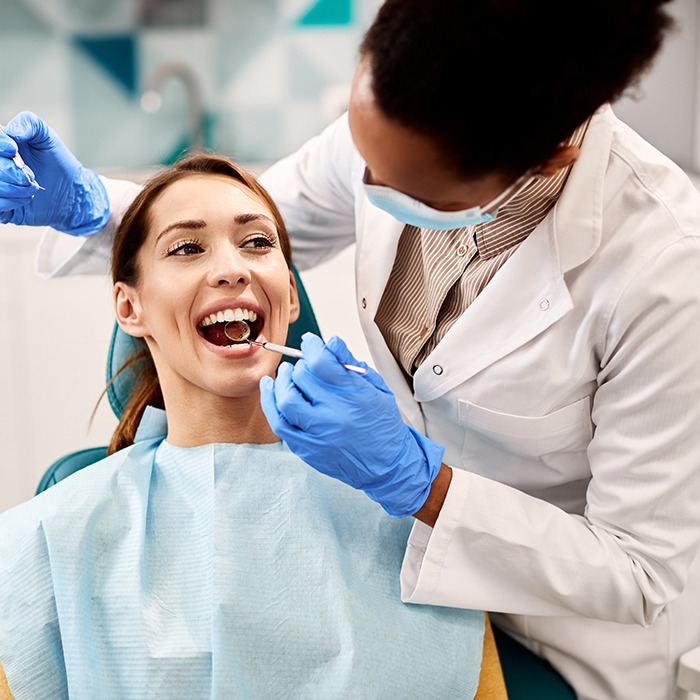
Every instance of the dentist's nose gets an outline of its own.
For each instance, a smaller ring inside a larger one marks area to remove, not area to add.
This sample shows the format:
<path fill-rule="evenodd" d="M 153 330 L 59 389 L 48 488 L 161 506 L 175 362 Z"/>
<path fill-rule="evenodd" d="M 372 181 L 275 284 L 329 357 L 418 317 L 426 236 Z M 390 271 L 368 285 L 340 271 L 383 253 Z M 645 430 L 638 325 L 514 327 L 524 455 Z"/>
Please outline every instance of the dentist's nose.
<path fill-rule="evenodd" d="M 210 285 L 214 287 L 227 286 L 246 286 L 250 283 L 251 279 L 250 271 L 245 261 L 238 251 L 234 246 L 227 247 L 223 250 L 218 252 L 216 256 L 212 259 L 212 263 L 208 275 L 208 281 Z"/>

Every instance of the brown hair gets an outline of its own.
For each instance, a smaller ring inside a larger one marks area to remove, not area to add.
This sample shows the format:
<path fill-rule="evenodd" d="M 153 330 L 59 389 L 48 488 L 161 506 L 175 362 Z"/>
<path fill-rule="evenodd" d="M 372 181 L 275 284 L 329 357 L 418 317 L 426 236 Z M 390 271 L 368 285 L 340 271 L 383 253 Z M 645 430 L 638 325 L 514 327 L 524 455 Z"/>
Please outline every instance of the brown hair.
<path fill-rule="evenodd" d="M 267 206 L 272 214 L 277 228 L 282 252 L 290 269 L 292 265 L 291 243 L 280 212 L 269 194 L 257 181 L 254 176 L 226 158 L 209 154 L 197 154 L 186 158 L 159 173 L 149 180 L 127 210 L 118 229 L 113 243 L 111 269 L 113 283 L 122 282 L 135 287 L 139 281 L 138 254 L 148 234 L 151 221 L 151 208 L 156 199 L 172 184 L 189 176 L 202 174 L 227 176 L 245 186 Z M 136 353 L 123 365 L 112 379 L 128 369 L 134 376 L 135 382 L 108 448 L 109 455 L 133 443 L 135 433 L 147 405 L 164 408 L 163 397 L 155 366 L 148 347 L 143 341 L 143 349 Z"/>

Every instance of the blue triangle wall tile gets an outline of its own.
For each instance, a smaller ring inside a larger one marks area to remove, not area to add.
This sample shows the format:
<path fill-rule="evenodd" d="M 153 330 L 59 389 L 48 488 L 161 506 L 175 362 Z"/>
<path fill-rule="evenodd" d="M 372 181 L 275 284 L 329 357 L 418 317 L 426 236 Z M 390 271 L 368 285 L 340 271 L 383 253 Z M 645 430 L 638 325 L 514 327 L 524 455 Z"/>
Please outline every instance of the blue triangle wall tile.
<path fill-rule="evenodd" d="M 352 24 L 353 19 L 352 4 L 352 0 L 316 0 L 313 5 L 309 8 L 305 14 L 301 16 L 297 23 L 300 26 L 346 26 Z"/>
<path fill-rule="evenodd" d="M 127 35 L 97 38 L 73 37 L 74 44 L 81 49 L 111 75 L 115 82 L 119 85 L 131 96 L 135 96 L 137 88 L 136 65 L 136 47 L 134 35 Z"/>

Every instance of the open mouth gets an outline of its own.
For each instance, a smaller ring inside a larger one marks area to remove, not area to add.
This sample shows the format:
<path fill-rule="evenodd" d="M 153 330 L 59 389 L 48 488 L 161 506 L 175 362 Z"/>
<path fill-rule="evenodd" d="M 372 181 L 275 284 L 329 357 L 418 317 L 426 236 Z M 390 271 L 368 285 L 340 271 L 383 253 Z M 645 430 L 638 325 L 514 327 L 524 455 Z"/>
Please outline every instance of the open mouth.
<path fill-rule="evenodd" d="M 214 345 L 221 346 L 246 345 L 246 340 L 234 341 L 231 337 L 237 337 L 238 331 L 231 333 L 231 327 L 244 327 L 242 324 L 247 324 L 250 328 L 250 334 L 245 337 L 252 340 L 257 339 L 262 331 L 264 324 L 264 320 L 257 312 L 247 309 L 236 308 L 223 310 L 212 314 L 204 318 L 197 327 L 198 333 L 208 342 Z M 230 338 L 226 333 L 226 325 L 230 323 L 229 330 Z"/>

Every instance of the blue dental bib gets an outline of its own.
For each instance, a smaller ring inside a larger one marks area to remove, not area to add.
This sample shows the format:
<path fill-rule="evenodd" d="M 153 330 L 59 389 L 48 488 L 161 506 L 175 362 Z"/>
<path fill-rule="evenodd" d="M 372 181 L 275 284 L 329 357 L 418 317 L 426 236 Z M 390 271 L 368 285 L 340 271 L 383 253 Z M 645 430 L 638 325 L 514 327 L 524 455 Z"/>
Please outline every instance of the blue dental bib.
<path fill-rule="evenodd" d="M 473 698 L 478 681 L 483 640 L 483 613 L 403 604 L 399 597 L 399 572 L 411 521 L 392 519 L 364 495 L 309 468 L 282 445 L 213 444 L 194 448 L 177 448 L 162 440 L 166 430 L 164 412 L 148 409 L 134 445 L 66 479 L 31 501 L 0 515 L 0 659 L 16 700 L 54 698 L 185 698 L 250 699 Z"/>

